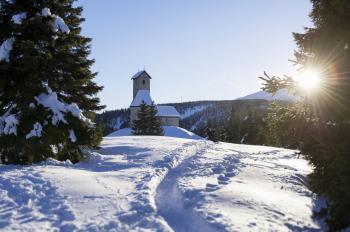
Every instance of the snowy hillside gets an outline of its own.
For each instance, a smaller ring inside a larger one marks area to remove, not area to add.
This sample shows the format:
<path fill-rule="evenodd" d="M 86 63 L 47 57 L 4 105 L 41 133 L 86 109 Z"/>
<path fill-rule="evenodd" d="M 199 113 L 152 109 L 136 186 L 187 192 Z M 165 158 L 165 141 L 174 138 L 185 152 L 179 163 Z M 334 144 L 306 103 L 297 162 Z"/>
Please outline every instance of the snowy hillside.
<path fill-rule="evenodd" d="M 292 95 L 291 95 L 285 90 L 280 90 L 274 95 L 273 95 L 264 91 L 260 91 L 243 97 L 237 99 L 240 100 L 246 100 L 259 99 L 271 101 L 273 100 L 288 101 L 295 101 L 296 99 L 296 97 Z"/>
<path fill-rule="evenodd" d="M 194 140 L 166 137 L 124 136 L 104 138 L 101 149 L 83 162 L 73 165 L 68 162 L 59 162 L 50 160 L 43 164 L 31 166 L 0 166 L 0 230 L 5 231 L 131 231 L 300 231 L 321 230 L 320 224 L 312 218 L 312 211 L 317 205 L 317 199 L 306 187 L 306 175 L 311 171 L 305 160 L 298 158 L 294 151 L 260 146 L 251 146 L 222 143 L 214 143 L 204 140 Z"/>
<path fill-rule="evenodd" d="M 207 104 L 203 105 L 198 105 L 193 107 L 189 107 L 184 110 L 180 113 L 181 117 L 182 120 L 191 116 L 197 113 L 201 112 L 207 108 L 210 107 L 210 104 Z"/>

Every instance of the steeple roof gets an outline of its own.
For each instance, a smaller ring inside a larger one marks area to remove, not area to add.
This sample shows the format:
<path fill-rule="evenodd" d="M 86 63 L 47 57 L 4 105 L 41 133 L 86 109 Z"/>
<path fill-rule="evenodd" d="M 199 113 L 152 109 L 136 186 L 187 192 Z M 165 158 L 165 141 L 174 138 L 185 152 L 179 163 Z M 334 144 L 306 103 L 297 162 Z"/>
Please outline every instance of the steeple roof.
<path fill-rule="evenodd" d="M 134 75 L 133 75 L 131 79 L 133 79 L 133 80 L 138 78 L 141 77 L 146 77 L 150 79 L 151 79 L 151 76 L 144 70 L 138 72 Z"/>

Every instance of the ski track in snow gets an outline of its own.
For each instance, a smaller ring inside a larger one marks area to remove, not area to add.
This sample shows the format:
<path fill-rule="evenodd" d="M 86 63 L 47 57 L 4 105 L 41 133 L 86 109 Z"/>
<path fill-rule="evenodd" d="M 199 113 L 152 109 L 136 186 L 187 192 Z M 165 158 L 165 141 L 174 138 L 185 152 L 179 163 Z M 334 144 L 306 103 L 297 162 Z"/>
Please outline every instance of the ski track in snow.
<path fill-rule="evenodd" d="M 183 161 L 176 167 L 170 170 L 158 187 L 156 194 L 156 200 L 157 208 L 159 213 L 167 222 L 171 228 L 175 231 L 181 232 L 190 231 L 198 231 L 207 232 L 215 231 L 209 223 L 200 215 L 194 209 L 189 207 L 185 207 L 184 202 L 184 197 L 182 193 L 177 184 L 179 178 L 185 171 L 188 166 L 192 161 L 194 159 L 204 153 L 207 147 L 205 146 L 189 156 L 188 158 Z"/>
<path fill-rule="evenodd" d="M 215 144 L 211 142 L 207 142 L 211 145 L 207 145 L 185 160 L 175 168 L 171 170 L 160 184 L 157 189 L 156 201 L 159 213 L 167 222 L 174 231 L 182 232 L 193 231 L 209 232 L 220 231 L 229 231 L 220 223 L 216 223 L 214 219 L 223 216 L 217 213 L 207 214 L 201 208 L 205 199 L 205 194 L 214 192 L 222 188 L 229 183 L 230 179 L 235 176 L 239 168 L 235 165 L 239 162 L 238 158 L 244 153 L 232 152 L 226 152 L 223 158 L 210 163 L 201 164 L 197 161 L 202 159 L 205 154 L 215 149 Z M 206 174 L 215 175 L 216 184 L 207 183 L 204 188 L 198 189 L 186 189 L 182 186 L 183 178 L 190 176 L 206 176 Z"/>
<path fill-rule="evenodd" d="M 155 191 L 159 185 L 161 181 L 165 178 L 169 171 L 176 167 L 178 165 L 183 162 L 183 159 L 198 152 L 199 147 L 203 146 L 205 142 L 187 142 L 183 146 L 172 151 L 161 160 L 159 160 L 154 163 L 155 171 L 150 174 L 148 173 L 142 177 L 142 180 L 136 186 L 137 191 L 133 192 L 133 199 L 137 199 L 132 204 L 131 210 L 118 215 L 118 219 L 123 223 L 130 225 L 133 228 L 156 228 L 167 231 L 171 231 L 168 225 L 164 225 L 158 214 L 157 210 L 155 195 L 156 195 Z"/>

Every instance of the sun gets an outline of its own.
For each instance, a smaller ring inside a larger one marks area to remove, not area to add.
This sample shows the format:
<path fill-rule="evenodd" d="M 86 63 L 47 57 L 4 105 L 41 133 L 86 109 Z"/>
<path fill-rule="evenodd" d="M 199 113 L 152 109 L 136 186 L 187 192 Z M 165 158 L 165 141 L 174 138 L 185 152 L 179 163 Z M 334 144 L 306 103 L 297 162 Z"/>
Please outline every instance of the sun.
<path fill-rule="evenodd" d="M 298 86 L 304 90 L 309 92 L 314 90 L 318 88 L 320 85 L 321 80 L 321 76 L 320 72 L 314 69 L 309 69 L 302 71 L 300 74 L 295 76 L 294 79 Z"/>

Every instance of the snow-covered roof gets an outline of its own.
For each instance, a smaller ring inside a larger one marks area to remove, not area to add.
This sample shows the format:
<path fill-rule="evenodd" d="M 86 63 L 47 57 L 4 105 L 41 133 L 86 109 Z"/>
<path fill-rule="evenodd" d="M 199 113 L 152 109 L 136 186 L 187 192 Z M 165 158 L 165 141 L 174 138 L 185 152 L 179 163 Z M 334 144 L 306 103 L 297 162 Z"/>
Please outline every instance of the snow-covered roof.
<path fill-rule="evenodd" d="M 139 90 L 136 95 L 131 104 L 130 107 L 136 107 L 140 106 L 144 101 L 147 105 L 151 105 L 153 101 L 150 95 L 150 91 L 148 90 Z"/>
<path fill-rule="evenodd" d="M 134 75 L 133 75 L 131 79 L 136 79 L 142 76 L 145 77 L 149 77 L 147 78 L 151 79 L 151 76 L 144 70 L 138 72 Z"/>
<path fill-rule="evenodd" d="M 157 116 L 164 117 L 179 117 L 180 119 L 180 114 L 178 112 L 175 108 L 175 107 L 172 106 L 158 105 L 157 106 L 158 113 Z"/>

